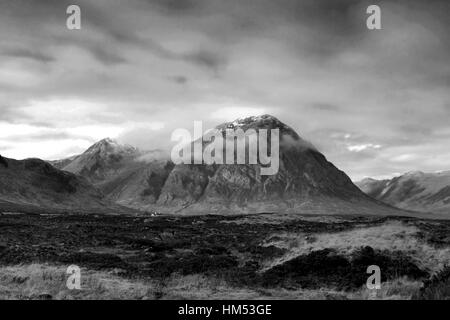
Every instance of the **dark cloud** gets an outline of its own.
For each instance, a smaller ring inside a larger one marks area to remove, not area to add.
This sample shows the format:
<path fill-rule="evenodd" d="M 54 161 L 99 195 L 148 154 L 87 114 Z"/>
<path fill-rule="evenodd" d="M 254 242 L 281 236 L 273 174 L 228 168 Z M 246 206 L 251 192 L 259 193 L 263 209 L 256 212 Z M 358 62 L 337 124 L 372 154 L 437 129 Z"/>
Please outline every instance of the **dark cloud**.
<path fill-rule="evenodd" d="M 450 153 L 448 149 L 450 105 L 449 23 L 450 1 L 394 0 L 389 1 L 325 0 L 128 0 L 76 0 L 82 11 L 82 30 L 71 31 L 66 28 L 66 8 L 73 1 L 59 0 L 0 1 L 0 144 L 8 144 L 7 135 L 26 136 L 9 151 L 20 156 L 49 156 L 83 148 L 101 135 L 112 135 L 143 146 L 167 146 L 171 131 L 178 127 L 192 127 L 192 120 L 204 120 L 210 127 L 239 115 L 259 111 L 277 116 L 314 144 L 335 164 L 356 179 L 362 176 L 383 176 L 414 169 L 431 170 L 449 169 Z M 382 30 L 370 31 L 366 28 L 366 9 L 369 4 L 378 4 L 382 11 Z"/>
<path fill-rule="evenodd" d="M 54 128 L 54 124 L 53 124 L 49 122 L 41 121 L 34 121 L 29 123 L 31 126 L 43 128 Z"/>
<path fill-rule="evenodd" d="M 199 9 L 203 5 L 205 1 L 201 0 L 145 0 L 150 4 L 160 9 L 164 12 L 172 14 L 185 14 Z"/>
<path fill-rule="evenodd" d="M 338 106 L 327 103 L 322 103 L 318 102 L 320 103 L 314 103 L 310 105 L 310 107 L 312 110 L 329 111 L 334 111 L 336 112 L 340 110 L 340 109 Z"/>
<path fill-rule="evenodd" d="M 188 82 L 188 78 L 184 76 L 172 76 L 167 78 L 171 79 L 170 80 L 178 84 L 186 84 Z"/>
<path fill-rule="evenodd" d="M 200 50 L 184 55 L 183 58 L 187 61 L 194 63 L 200 66 L 208 68 L 216 71 L 224 65 L 225 65 L 226 61 L 223 55 L 209 51 L 205 50 Z"/>
<path fill-rule="evenodd" d="M 26 48 L 11 48 L 7 49 L 4 49 L 0 54 L 4 56 L 18 58 L 23 58 L 35 60 L 39 62 L 44 62 L 44 63 L 53 61 L 54 59 L 55 58 L 50 55 L 46 54 L 37 50 L 33 50 Z"/>
<path fill-rule="evenodd" d="M 32 135 L 12 135 L 7 138 L 11 140 L 11 141 L 15 141 L 16 143 L 25 142 L 31 142 L 35 143 L 40 141 L 44 141 L 48 140 L 55 141 L 65 140 L 74 138 L 78 138 L 81 136 L 77 136 L 71 135 L 65 132 L 56 132 L 54 133 L 39 133 Z"/>
<path fill-rule="evenodd" d="M 89 48 L 91 52 L 98 60 L 107 65 L 113 65 L 123 63 L 127 61 L 124 57 L 119 54 L 115 53 L 113 50 L 109 50 L 104 48 L 100 45 L 96 45 L 94 46 L 90 46 L 90 48 Z"/>
<path fill-rule="evenodd" d="M 18 110 L 16 106 L 12 105 L 8 105 L 2 104 L 4 105 L 0 105 L 0 121 L 2 121 L 10 123 L 19 122 L 25 120 L 31 120 L 31 118 L 25 113 L 21 110 Z"/>

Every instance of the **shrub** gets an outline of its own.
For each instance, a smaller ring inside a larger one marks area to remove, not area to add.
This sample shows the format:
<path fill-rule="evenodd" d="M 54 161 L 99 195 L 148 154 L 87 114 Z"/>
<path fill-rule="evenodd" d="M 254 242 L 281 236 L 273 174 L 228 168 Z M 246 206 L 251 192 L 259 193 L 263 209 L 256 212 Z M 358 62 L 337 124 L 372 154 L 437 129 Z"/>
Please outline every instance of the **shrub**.
<path fill-rule="evenodd" d="M 450 266 L 446 266 L 439 272 L 430 279 L 425 281 L 424 280 L 424 285 L 421 289 L 418 295 L 414 296 L 413 299 L 436 300 L 450 300 Z"/>

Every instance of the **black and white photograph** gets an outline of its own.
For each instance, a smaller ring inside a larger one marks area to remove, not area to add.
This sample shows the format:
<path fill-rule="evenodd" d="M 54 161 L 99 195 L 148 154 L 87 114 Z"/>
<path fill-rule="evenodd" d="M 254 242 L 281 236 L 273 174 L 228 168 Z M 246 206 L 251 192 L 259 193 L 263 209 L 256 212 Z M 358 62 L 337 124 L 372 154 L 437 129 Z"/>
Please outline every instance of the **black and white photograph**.
<path fill-rule="evenodd" d="M 69 0 L 0 0 L 0 300 L 154 300 L 175 300 L 178 304 L 169 311 L 186 319 L 225 318 L 235 315 L 274 315 L 278 311 L 270 301 L 299 300 L 450 300 L 450 0 Z M 219 308 L 208 307 L 207 301 L 234 301 Z"/>

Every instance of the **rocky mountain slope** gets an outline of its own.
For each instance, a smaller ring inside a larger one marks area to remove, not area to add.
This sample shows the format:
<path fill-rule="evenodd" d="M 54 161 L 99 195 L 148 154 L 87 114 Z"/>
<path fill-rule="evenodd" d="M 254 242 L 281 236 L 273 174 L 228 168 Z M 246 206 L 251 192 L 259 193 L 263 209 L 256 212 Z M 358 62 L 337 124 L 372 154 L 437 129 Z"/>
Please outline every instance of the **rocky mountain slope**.
<path fill-rule="evenodd" d="M 450 171 L 435 173 L 425 173 L 418 171 L 407 173 L 389 180 L 377 180 L 368 178 L 356 183 L 363 192 L 372 197 L 381 201 L 399 208 L 417 211 L 450 214 Z"/>
<path fill-rule="evenodd" d="M 247 118 L 220 125 L 216 128 L 223 131 L 228 128 L 247 130 L 252 129 L 280 129 L 280 164 L 278 174 L 266 176 L 260 175 L 260 165 L 247 164 L 237 165 L 178 165 L 171 171 L 158 200 L 158 205 L 173 207 L 181 210 L 194 211 L 211 211 L 254 212 L 261 211 L 294 210 L 307 203 L 327 199 L 337 199 L 345 201 L 369 201 L 343 172 L 339 170 L 332 164 L 310 144 L 301 139 L 293 130 L 272 116 L 264 116 Z"/>
<path fill-rule="evenodd" d="M 52 162 L 53 165 L 60 166 L 64 170 L 81 176 L 85 178 L 94 185 L 110 200 L 122 205 L 138 208 L 143 208 L 155 203 L 158 198 L 163 185 L 169 173 L 173 166 L 166 155 L 159 150 L 143 152 L 131 146 L 119 144 L 117 141 L 108 138 L 100 141 L 93 145 L 82 154 L 71 158 Z"/>
<path fill-rule="evenodd" d="M 219 125 L 215 129 L 223 134 L 229 129 L 255 130 L 266 129 L 279 129 L 280 137 L 279 156 L 279 171 L 273 175 L 261 175 L 261 164 L 255 164 L 183 164 L 174 165 L 168 157 L 157 151 L 144 152 L 130 146 L 122 145 L 111 139 L 105 139 L 95 144 L 82 154 L 71 159 L 54 162 L 57 166 L 63 165 L 61 169 L 83 176 L 101 190 L 107 198 L 119 204 L 145 210 L 157 210 L 164 213 L 193 214 L 228 214 L 270 212 L 300 212 L 328 214 L 389 214 L 398 215 L 405 214 L 367 196 L 356 187 L 345 173 L 339 170 L 331 163 L 311 144 L 303 139 L 291 128 L 270 115 L 251 117 Z M 203 150 L 210 144 L 204 141 Z"/>
<path fill-rule="evenodd" d="M 75 175 L 71 173 L 62 171 L 55 168 L 46 162 L 38 159 L 28 159 L 20 161 L 3 157 L 0 166 L 0 210 L 15 211 L 49 212 L 58 211 L 95 212 L 125 212 L 129 210 L 115 204 L 106 200 L 102 193 L 83 178 Z"/>

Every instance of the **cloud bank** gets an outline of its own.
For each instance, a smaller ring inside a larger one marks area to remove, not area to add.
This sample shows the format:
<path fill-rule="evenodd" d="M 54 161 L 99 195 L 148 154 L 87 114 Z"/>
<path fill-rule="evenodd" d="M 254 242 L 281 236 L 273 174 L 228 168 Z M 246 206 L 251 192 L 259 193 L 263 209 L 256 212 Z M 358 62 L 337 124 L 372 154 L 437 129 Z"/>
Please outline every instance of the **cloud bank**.
<path fill-rule="evenodd" d="M 259 0 L 145 0 L 115 1 L 16 0 L 0 2 L 0 154 L 12 158 L 39 157 L 47 159 L 64 157 L 82 151 L 95 141 L 107 136 L 146 148 L 168 148 L 172 129 L 180 127 L 191 128 L 194 120 L 203 120 L 206 128 L 251 113 L 270 113 L 292 127 L 305 139 L 312 142 L 331 161 L 356 180 L 365 176 L 384 177 L 412 170 L 432 171 L 449 169 L 450 107 L 449 21 L 450 3 L 446 1 L 377 1 L 382 11 L 382 30 L 371 31 L 365 28 L 367 1 Z M 65 28 L 66 9 L 69 4 L 78 4 L 82 11 L 82 30 L 72 31 Z"/>

